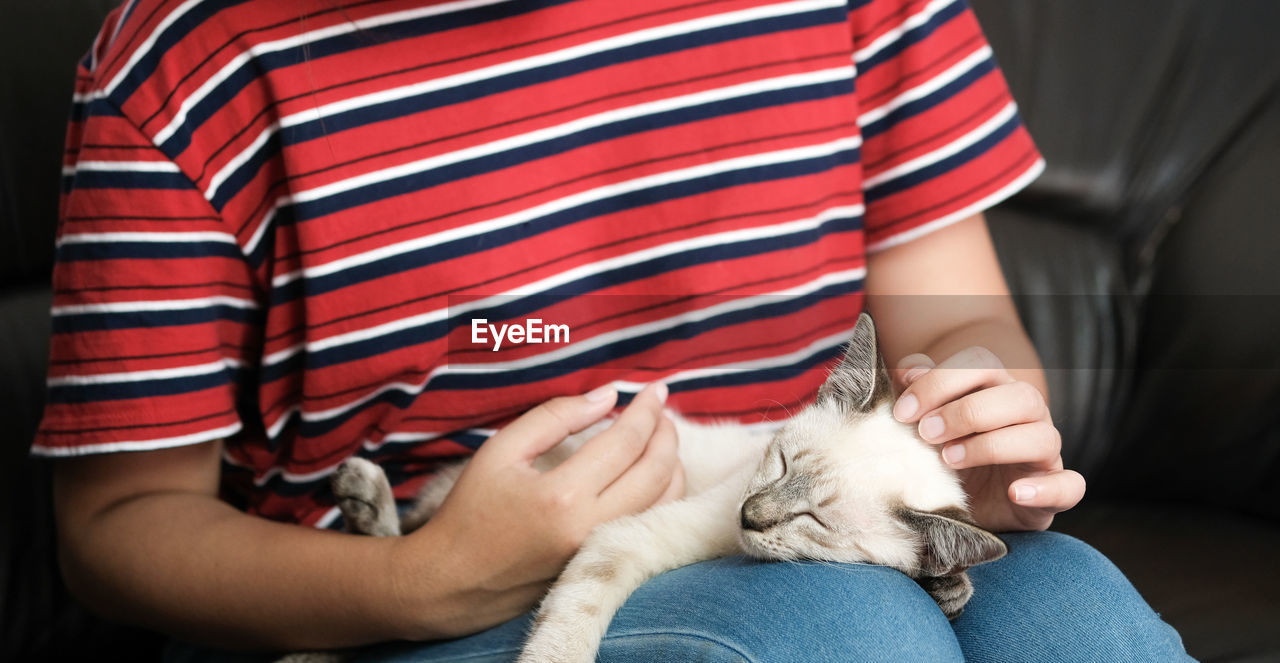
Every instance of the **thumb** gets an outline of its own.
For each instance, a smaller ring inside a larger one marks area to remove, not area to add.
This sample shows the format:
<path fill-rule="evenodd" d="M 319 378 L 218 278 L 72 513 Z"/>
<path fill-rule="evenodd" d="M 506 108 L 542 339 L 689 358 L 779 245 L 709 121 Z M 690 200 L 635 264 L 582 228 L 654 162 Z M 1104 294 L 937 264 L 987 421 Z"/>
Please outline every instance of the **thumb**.
<path fill-rule="evenodd" d="M 617 401 L 618 393 L 612 385 L 603 385 L 584 395 L 558 397 L 538 405 L 507 425 L 482 445 L 480 451 L 493 455 L 500 455 L 509 460 L 523 460 L 530 461 L 554 447 L 571 435 L 581 431 L 597 422 L 610 412 Z"/>

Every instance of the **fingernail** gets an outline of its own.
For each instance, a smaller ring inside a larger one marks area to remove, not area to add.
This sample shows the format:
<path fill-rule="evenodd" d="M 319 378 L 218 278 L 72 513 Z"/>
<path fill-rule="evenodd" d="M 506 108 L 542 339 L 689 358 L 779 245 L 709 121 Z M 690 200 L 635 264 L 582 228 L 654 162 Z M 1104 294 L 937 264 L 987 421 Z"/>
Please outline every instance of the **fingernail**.
<path fill-rule="evenodd" d="M 661 403 L 666 403 L 669 393 L 668 387 L 663 383 L 657 383 L 655 390 L 656 395 Z"/>
<path fill-rule="evenodd" d="M 918 366 L 907 371 L 904 376 L 904 382 L 908 385 L 912 383 L 918 378 L 928 372 L 931 368 L 923 366 Z"/>
<path fill-rule="evenodd" d="M 949 464 L 954 465 L 964 460 L 966 453 L 965 448 L 963 444 L 956 444 L 947 447 L 942 454 L 945 461 Z"/>
<path fill-rule="evenodd" d="M 1015 502 L 1027 502 L 1033 500 L 1037 493 L 1036 486 L 1023 484 L 1015 487 L 1014 490 L 1014 498 Z"/>
<path fill-rule="evenodd" d="M 937 415 L 933 415 L 924 419 L 919 426 L 920 435 L 927 440 L 936 438 L 943 434 L 945 428 L 945 424 L 942 418 Z"/>
<path fill-rule="evenodd" d="M 591 402 L 600 402 L 608 399 L 614 391 L 614 387 L 610 384 L 605 384 L 585 394 L 585 398 Z"/>
<path fill-rule="evenodd" d="M 905 421 L 915 414 L 919 407 L 918 400 L 912 393 L 900 398 L 895 406 L 893 414 L 895 418 L 901 421 Z"/>

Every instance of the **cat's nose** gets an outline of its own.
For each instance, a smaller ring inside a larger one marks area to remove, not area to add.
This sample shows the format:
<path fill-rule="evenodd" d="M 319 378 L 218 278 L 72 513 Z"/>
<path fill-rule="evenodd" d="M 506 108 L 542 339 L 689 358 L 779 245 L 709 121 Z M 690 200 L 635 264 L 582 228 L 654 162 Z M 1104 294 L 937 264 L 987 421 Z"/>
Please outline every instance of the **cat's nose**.
<path fill-rule="evenodd" d="M 742 529 L 748 531 L 764 531 L 775 524 L 769 516 L 760 495 L 754 495 L 744 502 L 741 509 L 740 520 Z"/>

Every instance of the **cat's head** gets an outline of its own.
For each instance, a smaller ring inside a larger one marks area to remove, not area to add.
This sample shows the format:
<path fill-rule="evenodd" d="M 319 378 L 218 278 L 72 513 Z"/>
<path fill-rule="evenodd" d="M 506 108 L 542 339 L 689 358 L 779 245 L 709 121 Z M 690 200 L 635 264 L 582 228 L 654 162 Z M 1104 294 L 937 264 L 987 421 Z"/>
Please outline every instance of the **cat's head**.
<path fill-rule="evenodd" d="M 914 426 L 898 422 L 892 417 L 893 392 L 878 348 L 873 321 L 864 313 L 860 318 L 842 360 L 819 391 L 816 402 L 797 415 L 774 435 L 741 503 L 741 539 L 748 553 L 767 559 L 814 559 L 845 562 L 867 562 L 895 567 L 915 577 L 951 575 L 973 565 L 1002 557 L 1007 549 L 998 538 L 970 523 L 965 494 L 956 474 L 941 461 L 937 450 L 917 437 Z"/>

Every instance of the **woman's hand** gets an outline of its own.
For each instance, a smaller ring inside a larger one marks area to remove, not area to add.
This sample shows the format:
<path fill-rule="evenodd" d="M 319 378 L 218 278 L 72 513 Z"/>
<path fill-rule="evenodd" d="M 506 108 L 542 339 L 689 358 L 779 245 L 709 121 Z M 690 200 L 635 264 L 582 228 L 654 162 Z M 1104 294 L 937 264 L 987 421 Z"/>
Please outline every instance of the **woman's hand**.
<path fill-rule="evenodd" d="M 1061 437 L 1052 420 L 1043 394 L 1031 384 L 1015 380 L 991 351 L 980 347 L 970 347 L 937 364 L 925 354 L 912 354 L 900 360 L 893 376 L 900 387 L 905 387 L 895 404 L 894 415 L 899 421 L 917 423 L 920 436 L 932 444 L 940 445 L 943 460 L 958 470 L 969 496 L 974 517 L 981 526 L 995 531 L 1045 530 L 1055 515 L 1076 505 L 1085 493 L 1085 481 L 1079 473 L 1062 468 Z"/>
<path fill-rule="evenodd" d="M 648 509 L 656 503 L 683 496 L 683 471 L 677 455 L 678 440 L 673 422 L 663 414 L 666 386 L 653 383 L 640 392 L 610 427 L 590 439 L 562 464 L 544 473 L 534 468 L 534 460 L 572 434 L 584 430 L 612 411 L 618 392 L 606 386 L 587 395 L 555 398 L 534 408 L 488 439 L 468 464 L 438 512 L 422 528 L 402 538 L 396 572 L 407 579 L 402 599 L 409 614 L 420 614 L 431 623 L 409 624 L 406 638 L 425 639 L 464 635 L 510 619 L 532 608 L 590 532 L 601 523 Z M 438 584 L 442 574 L 450 580 L 435 587 L 423 587 L 422 579 L 433 578 Z M 416 609 L 425 605 L 434 608 L 434 614 Z"/>

